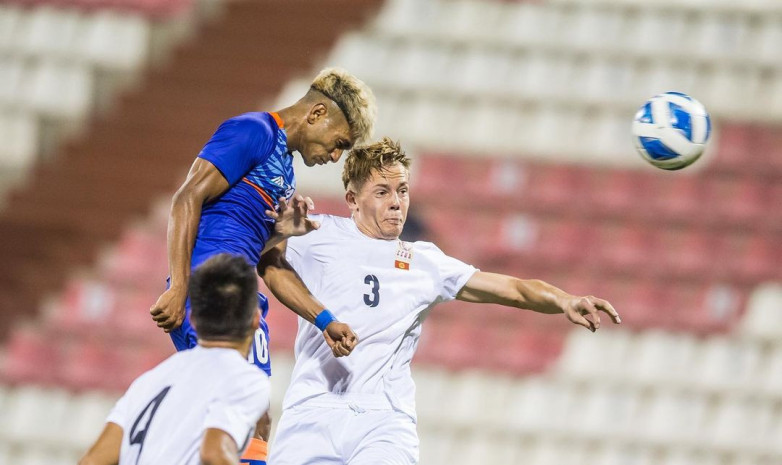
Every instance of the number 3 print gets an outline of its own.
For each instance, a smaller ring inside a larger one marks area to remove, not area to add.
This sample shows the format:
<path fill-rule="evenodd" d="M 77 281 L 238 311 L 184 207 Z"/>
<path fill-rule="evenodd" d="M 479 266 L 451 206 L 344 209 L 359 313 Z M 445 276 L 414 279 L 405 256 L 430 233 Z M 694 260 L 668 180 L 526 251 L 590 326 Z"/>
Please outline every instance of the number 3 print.
<path fill-rule="evenodd" d="M 372 307 L 376 307 L 379 303 L 380 298 L 379 293 L 379 282 L 377 277 L 373 275 L 367 275 L 364 279 L 364 283 L 371 286 L 370 290 L 371 294 L 364 294 L 364 302 L 367 306 Z"/>

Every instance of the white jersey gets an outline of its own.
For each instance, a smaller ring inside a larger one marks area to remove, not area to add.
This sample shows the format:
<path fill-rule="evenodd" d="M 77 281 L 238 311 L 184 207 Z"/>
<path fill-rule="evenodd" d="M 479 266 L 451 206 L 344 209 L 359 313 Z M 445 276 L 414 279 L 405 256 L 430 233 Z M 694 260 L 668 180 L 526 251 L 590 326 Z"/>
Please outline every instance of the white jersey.
<path fill-rule="evenodd" d="M 266 374 L 243 358 L 238 351 L 228 348 L 206 348 L 198 346 L 192 349 L 176 353 L 134 381 L 126 393 L 117 403 L 106 420 L 123 428 L 119 465 L 166 464 L 200 464 L 200 448 L 205 431 L 209 428 L 219 429 L 227 433 L 235 440 L 240 452 L 245 448 L 258 420 L 269 407 L 270 383 Z"/>
<path fill-rule="evenodd" d="M 363 401 L 382 400 L 415 419 L 415 388 L 410 371 L 410 363 L 418 343 L 422 322 L 434 304 L 453 299 L 477 269 L 445 254 L 432 243 L 373 239 L 361 233 L 352 219 L 326 215 L 313 215 L 321 224 L 320 228 L 306 235 L 288 239 L 287 258 L 312 293 L 341 321 L 349 324 L 359 337 L 359 343 L 349 357 L 335 358 L 317 327 L 300 318 L 295 347 L 296 362 L 283 407 L 288 408 L 318 396 L 322 399 L 359 396 Z"/>

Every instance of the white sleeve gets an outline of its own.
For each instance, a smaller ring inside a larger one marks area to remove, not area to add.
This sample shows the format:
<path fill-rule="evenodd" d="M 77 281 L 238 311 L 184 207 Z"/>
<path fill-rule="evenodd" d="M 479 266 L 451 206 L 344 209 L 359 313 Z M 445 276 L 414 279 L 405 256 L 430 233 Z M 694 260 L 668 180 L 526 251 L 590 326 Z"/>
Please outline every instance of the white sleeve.
<path fill-rule="evenodd" d="M 297 236 L 288 238 L 286 250 L 286 259 L 298 274 L 302 276 L 303 257 L 313 238 L 313 232 L 301 236 Z M 311 220 L 320 222 L 323 228 L 323 222 L 327 220 L 326 215 L 308 215 Z"/>
<path fill-rule="evenodd" d="M 107 423 L 114 423 L 116 424 L 125 430 L 128 428 L 128 415 L 129 401 L 128 399 L 129 395 L 129 390 L 118 400 L 110 412 L 106 420 Z"/>
<path fill-rule="evenodd" d="M 439 296 L 442 301 L 447 301 L 454 300 L 459 292 L 478 269 L 457 259 L 444 254 L 438 247 L 431 243 L 418 243 L 421 244 L 434 262 L 439 273 L 440 283 Z"/>
<path fill-rule="evenodd" d="M 259 372 L 246 372 L 239 376 L 233 376 L 224 383 L 208 407 L 203 429 L 214 428 L 224 431 L 234 439 L 238 448 L 244 447 L 249 436 L 253 432 L 258 419 L 269 409 L 270 385 L 267 375 Z"/>

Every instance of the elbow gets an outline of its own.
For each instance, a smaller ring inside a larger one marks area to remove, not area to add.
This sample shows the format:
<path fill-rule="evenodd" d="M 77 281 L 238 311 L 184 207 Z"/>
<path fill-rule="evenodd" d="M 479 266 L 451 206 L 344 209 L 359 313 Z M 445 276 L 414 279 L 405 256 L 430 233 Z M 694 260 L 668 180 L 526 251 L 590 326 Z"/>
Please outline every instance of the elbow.
<path fill-rule="evenodd" d="M 207 450 L 201 450 L 200 457 L 201 465 L 231 465 L 236 462 L 232 462 L 231 458 L 224 455 L 221 451 Z"/>
<path fill-rule="evenodd" d="M 274 275 L 275 271 L 281 268 L 282 252 L 276 248 L 268 251 L 262 255 L 257 265 L 256 270 L 258 274 L 264 281 L 268 285 L 267 281 Z"/>
<path fill-rule="evenodd" d="M 78 465 L 95 465 L 98 463 L 88 454 L 84 456 L 79 460 Z"/>

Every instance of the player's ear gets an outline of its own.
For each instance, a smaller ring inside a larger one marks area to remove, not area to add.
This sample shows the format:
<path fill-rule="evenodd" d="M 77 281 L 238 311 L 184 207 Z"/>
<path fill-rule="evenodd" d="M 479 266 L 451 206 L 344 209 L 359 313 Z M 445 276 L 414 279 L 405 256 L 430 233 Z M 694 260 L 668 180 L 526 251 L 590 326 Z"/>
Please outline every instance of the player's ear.
<path fill-rule="evenodd" d="M 346 191 L 345 195 L 345 199 L 348 205 L 348 206 L 352 212 L 356 211 L 358 208 L 357 204 L 356 195 L 352 190 L 353 189 L 350 189 Z"/>
<path fill-rule="evenodd" d="M 311 107 L 310 111 L 307 117 L 308 123 L 313 124 L 320 119 L 326 116 L 328 112 L 326 106 L 322 103 L 317 103 Z"/>

